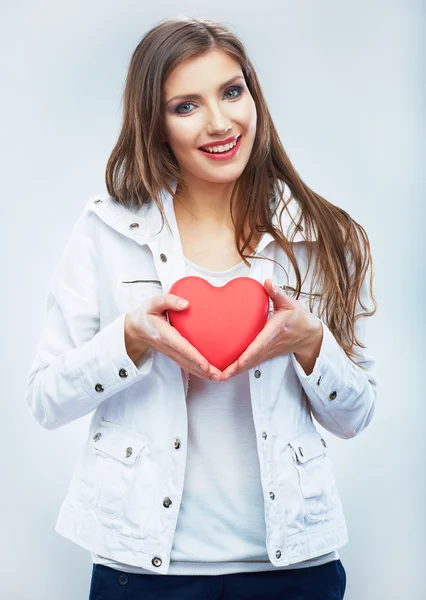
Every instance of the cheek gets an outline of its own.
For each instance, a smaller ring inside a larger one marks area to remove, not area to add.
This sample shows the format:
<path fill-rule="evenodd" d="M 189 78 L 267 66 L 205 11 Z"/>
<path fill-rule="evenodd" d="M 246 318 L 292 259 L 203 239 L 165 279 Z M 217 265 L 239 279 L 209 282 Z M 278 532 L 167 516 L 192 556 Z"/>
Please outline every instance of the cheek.
<path fill-rule="evenodd" d="M 193 144 L 192 139 L 192 134 L 190 128 L 186 127 L 175 127 L 170 133 L 168 139 L 170 145 L 175 152 L 184 151 Z"/>
<path fill-rule="evenodd" d="M 186 151 L 189 148 L 194 148 L 196 145 L 200 130 L 202 130 L 202 124 L 200 120 L 195 114 L 190 117 L 174 118 L 166 119 L 166 129 L 169 142 L 172 148 L 178 152 L 181 149 Z"/>
<path fill-rule="evenodd" d="M 248 117 L 247 118 L 247 128 L 248 132 L 254 136 L 256 132 L 257 120 L 257 113 L 255 104 L 253 99 L 251 98 L 247 113 Z"/>
<path fill-rule="evenodd" d="M 254 135 L 256 131 L 257 119 L 257 113 L 255 104 L 253 98 L 250 96 L 246 95 L 246 97 L 237 104 L 234 105 L 234 109 L 232 114 L 230 114 L 230 118 L 240 125 L 243 130 L 248 134 Z"/>

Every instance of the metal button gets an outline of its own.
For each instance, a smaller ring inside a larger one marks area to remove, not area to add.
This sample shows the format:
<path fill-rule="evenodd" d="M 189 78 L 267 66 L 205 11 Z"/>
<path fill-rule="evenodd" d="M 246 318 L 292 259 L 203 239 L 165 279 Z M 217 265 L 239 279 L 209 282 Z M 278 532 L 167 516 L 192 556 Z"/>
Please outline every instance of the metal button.
<path fill-rule="evenodd" d="M 97 433 L 93 436 L 93 439 L 94 441 L 98 441 L 102 436 L 103 435 L 99 432 Z"/>
<path fill-rule="evenodd" d="M 130 224 L 129 228 L 134 229 L 140 228 L 139 227 L 139 223 L 135 222 L 134 222 Z"/>
<path fill-rule="evenodd" d="M 276 558 L 280 558 L 281 556 L 281 551 L 279 550 L 277 551 L 276 552 Z"/>
<path fill-rule="evenodd" d="M 102 201 L 104 200 L 98 198 L 94 200 L 95 205 L 96 204 L 104 202 Z"/>
<path fill-rule="evenodd" d="M 337 394 L 337 393 L 338 392 L 334 391 L 329 395 L 329 399 L 332 400 L 334 400 L 336 398 Z"/>
<path fill-rule="evenodd" d="M 132 447 L 128 447 L 126 450 L 126 457 L 130 457 L 132 454 Z"/>
<path fill-rule="evenodd" d="M 162 562 L 161 558 L 157 557 L 154 557 L 151 562 L 152 562 L 153 565 L 157 567 L 161 566 Z"/>
<path fill-rule="evenodd" d="M 304 456 L 302 447 L 299 447 L 298 449 L 302 457 Z"/>
<path fill-rule="evenodd" d="M 103 384 L 97 383 L 95 387 L 95 390 L 98 392 L 102 392 L 104 391 L 104 387 L 101 385 Z"/>
<path fill-rule="evenodd" d="M 260 378 L 261 376 L 261 372 L 260 370 L 256 370 L 254 373 L 254 375 L 256 378 Z"/>
<path fill-rule="evenodd" d="M 123 378 L 127 377 L 128 375 L 128 371 L 123 368 L 122 367 L 119 371 L 119 376 Z"/>
<path fill-rule="evenodd" d="M 167 262 L 167 256 L 165 254 L 161 253 L 160 256 L 161 261 L 163 262 Z"/>
<path fill-rule="evenodd" d="M 262 433 L 262 438 L 265 439 L 267 439 L 267 433 L 265 432 Z"/>
<path fill-rule="evenodd" d="M 270 492 L 269 495 L 272 500 L 276 499 L 275 498 L 275 494 L 272 492 Z"/>
<path fill-rule="evenodd" d="M 323 438 L 321 438 L 321 441 L 325 448 L 326 446 L 327 448 L 327 444 Z"/>
<path fill-rule="evenodd" d="M 163 506 L 167 508 L 169 508 L 172 504 L 171 498 L 167 497 L 163 499 Z"/>
<path fill-rule="evenodd" d="M 125 574 L 120 574 L 118 577 L 118 582 L 122 585 L 126 585 L 128 581 L 128 576 Z"/>
<path fill-rule="evenodd" d="M 175 439 L 174 441 L 174 445 L 175 449 L 178 449 L 180 446 L 180 441 L 179 439 Z"/>

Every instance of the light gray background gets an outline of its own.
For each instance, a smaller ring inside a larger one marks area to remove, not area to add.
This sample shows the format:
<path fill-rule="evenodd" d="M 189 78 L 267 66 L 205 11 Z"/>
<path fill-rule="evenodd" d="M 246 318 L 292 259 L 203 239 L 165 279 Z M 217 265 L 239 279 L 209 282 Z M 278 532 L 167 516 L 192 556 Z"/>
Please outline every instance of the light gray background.
<path fill-rule="evenodd" d="M 339 551 L 348 576 L 345 600 L 419 600 L 425 598 L 425 409 L 424 374 L 425 293 L 424 162 L 424 9 L 419 1 L 265 1 L 261 3 L 212 1 L 155 2 L 90 0 L 84 1 L 47 1 L 4 3 L 1 9 L 2 48 L 1 143 L 2 252 L 2 387 L 1 462 L 2 487 L 0 510 L 2 527 L 0 597 L 9 600 L 87 600 L 91 573 L 91 554 L 54 532 L 57 513 L 66 493 L 77 456 L 85 440 L 89 416 L 51 432 L 38 426 L 25 404 L 26 378 L 42 328 L 46 287 L 73 226 L 90 196 L 105 191 L 104 169 L 121 124 L 121 96 L 130 56 L 143 34 L 162 18 L 180 13 L 217 19 L 229 24 L 246 44 L 286 151 L 305 182 L 329 200 L 345 209 L 366 228 L 371 241 L 375 270 L 375 290 L 380 309 L 370 324 L 368 345 L 378 364 L 379 392 L 375 416 L 368 428 L 353 440 L 327 436 L 349 528 L 349 543 Z"/>

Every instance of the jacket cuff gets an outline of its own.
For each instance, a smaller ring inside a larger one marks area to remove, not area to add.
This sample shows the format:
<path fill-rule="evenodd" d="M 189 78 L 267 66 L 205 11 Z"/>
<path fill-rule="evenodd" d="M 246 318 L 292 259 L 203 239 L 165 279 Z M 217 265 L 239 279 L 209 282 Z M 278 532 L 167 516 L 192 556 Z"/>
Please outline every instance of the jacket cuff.
<path fill-rule="evenodd" d="M 294 367 L 304 389 L 310 401 L 320 409 L 327 408 L 332 405 L 335 406 L 345 399 L 349 393 L 347 372 L 348 374 L 348 357 L 336 340 L 326 324 L 320 318 L 323 328 L 323 337 L 319 355 L 316 360 L 312 373 L 307 375 L 292 352 L 291 357 Z"/>
<path fill-rule="evenodd" d="M 152 368 L 155 352 L 152 348 L 148 348 L 136 365 L 126 352 L 124 326 L 126 313 L 123 313 L 114 321 L 102 329 L 80 349 L 79 362 L 85 366 L 76 372 L 85 391 L 91 398 L 100 402 L 120 390 L 124 389 L 136 381 L 148 375 Z"/>

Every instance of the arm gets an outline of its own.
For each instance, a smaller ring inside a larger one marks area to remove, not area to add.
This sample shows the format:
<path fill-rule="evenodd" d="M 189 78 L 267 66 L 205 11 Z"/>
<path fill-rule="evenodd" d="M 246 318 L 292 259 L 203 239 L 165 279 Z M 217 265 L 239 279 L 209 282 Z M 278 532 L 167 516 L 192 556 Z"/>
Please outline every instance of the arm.
<path fill-rule="evenodd" d="M 125 317 L 124 328 L 125 342 L 126 352 L 136 366 L 141 363 L 141 360 L 145 357 L 145 353 L 149 348 L 149 346 L 143 343 L 137 333 L 132 326 L 128 318 L 127 313 Z"/>
<path fill-rule="evenodd" d="M 125 334 L 125 314 L 120 315 L 116 320 L 100 329 L 99 300 L 99 262 L 97 238 L 98 216 L 85 209 L 73 229 L 61 259 L 49 283 L 43 329 L 32 365 L 28 374 L 26 400 L 32 415 L 45 428 L 54 429 L 90 413 L 106 399 L 146 376 L 152 370 L 153 352 L 150 348 L 142 355 L 136 356 L 134 344 L 131 351 L 132 357 L 140 360 L 135 364 L 127 352 L 127 344 L 131 347 L 133 342 Z"/>
<path fill-rule="evenodd" d="M 366 353 L 366 349 L 356 347 L 358 357 L 355 364 L 349 359 L 324 322 L 320 319 L 322 326 L 322 340 L 316 337 L 311 347 L 301 356 L 291 353 L 293 364 L 310 404 L 315 419 L 326 429 L 339 437 L 348 439 L 356 436 L 369 424 L 374 413 L 377 390 L 377 383 L 374 358 Z M 360 317 L 355 324 L 356 338 L 365 345 L 366 321 L 372 317 Z M 368 308 L 370 306 L 369 285 L 370 270 L 368 269 L 361 288 L 361 302 Z M 364 311 L 358 302 L 356 315 Z"/>
<path fill-rule="evenodd" d="M 322 344 L 323 336 L 323 323 L 319 318 L 318 326 L 318 334 L 313 335 L 309 345 L 305 352 L 295 352 L 294 356 L 297 362 L 302 367 L 303 371 L 300 372 L 306 375 L 310 375 L 312 372 L 315 365 L 316 360 L 319 356 Z"/>

